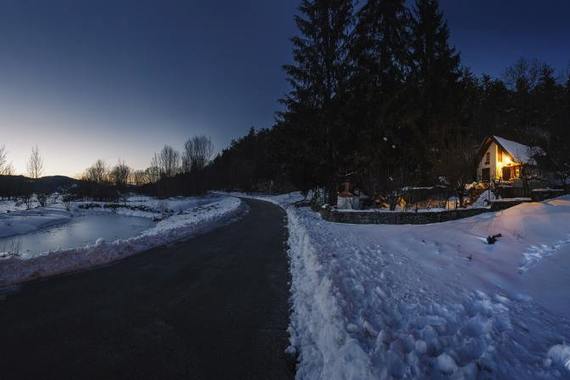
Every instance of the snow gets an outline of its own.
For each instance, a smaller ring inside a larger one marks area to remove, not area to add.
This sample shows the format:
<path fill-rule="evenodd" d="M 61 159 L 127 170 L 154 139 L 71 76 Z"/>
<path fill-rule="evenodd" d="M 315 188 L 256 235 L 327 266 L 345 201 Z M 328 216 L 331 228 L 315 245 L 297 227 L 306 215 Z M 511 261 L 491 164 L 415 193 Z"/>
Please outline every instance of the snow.
<path fill-rule="evenodd" d="M 570 371 L 570 346 L 563 344 L 559 345 L 555 345 L 549 349 L 548 354 L 547 365 L 552 365 L 552 364 L 561 366 L 562 369 L 566 369 Z"/>
<path fill-rule="evenodd" d="M 516 162 L 521 163 L 534 163 L 534 159 L 532 157 L 532 148 L 526 145 L 521 144 L 498 136 L 493 136 L 496 140 L 513 158 Z"/>
<path fill-rule="evenodd" d="M 177 214 L 170 213 L 168 217 L 160 221 L 153 227 L 134 237 L 108 242 L 103 239 L 98 239 L 92 244 L 83 247 L 75 248 L 54 250 L 28 259 L 12 255 L 0 254 L 0 286 L 5 286 L 37 278 L 73 271 L 85 269 L 93 266 L 105 264 L 155 247 L 171 243 L 178 240 L 187 238 L 197 233 L 209 229 L 234 217 L 243 211 L 240 200 L 233 197 L 207 197 L 203 199 L 184 200 L 180 199 L 171 201 L 174 207 L 179 207 Z M 189 209 L 182 209 L 189 206 L 194 206 Z M 90 210 L 84 210 L 87 214 Z"/>
<path fill-rule="evenodd" d="M 17 210 L 12 212 L 0 214 L 0 238 L 29 233 L 52 226 L 68 222 L 71 218 L 71 214 L 63 209 L 56 207 L 46 207 L 42 208 L 29 210 Z"/>
<path fill-rule="evenodd" d="M 290 206 L 292 200 L 299 200 L 299 195 L 277 197 L 265 196 L 257 197 L 280 205 L 287 210 L 289 231 L 289 251 L 292 279 L 291 347 L 287 350 L 298 354 L 298 379 L 324 378 L 329 379 L 449 378 L 462 379 L 495 378 L 536 379 L 570 378 L 568 347 L 565 342 L 570 341 L 570 295 L 567 290 L 570 273 L 570 197 L 566 196 L 539 203 L 525 203 L 506 210 L 438 224 L 420 225 L 351 225 L 326 222 L 309 209 Z M 499 233 L 503 235 L 494 245 L 486 244 L 486 236 Z"/>
<path fill-rule="evenodd" d="M 477 208 L 488 207 L 489 205 L 489 201 L 494 201 L 496 198 L 495 194 L 490 190 L 485 190 L 473 203 L 473 204 L 469 206 L 473 208 Z"/>
<path fill-rule="evenodd" d="M 513 198 L 504 198 L 496 199 L 489 202 L 492 203 L 502 203 L 521 202 L 531 202 L 532 200 L 531 198 L 527 197 L 515 197 Z"/>
<path fill-rule="evenodd" d="M 453 358 L 444 352 L 443 354 L 439 355 L 436 360 L 436 368 L 442 372 L 446 374 L 452 374 L 458 370 L 457 366 Z"/>
<path fill-rule="evenodd" d="M 98 213 L 112 213 L 125 216 L 149 218 L 154 219 L 162 219 L 181 212 L 213 202 L 220 197 L 213 195 L 208 195 L 201 197 L 177 197 L 162 199 L 144 196 L 135 196 L 127 197 L 124 202 L 116 203 L 84 201 L 72 202 L 69 212 L 67 211 L 60 199 L 53 199 L 51 204 L 46 207 L 40 207 L 37 203 L 33 203 L 32 208 L 28 211 L 24 205 L 13 201 L 0 201 L 0 238 L 30 233 L 57 225 L 69 222 L 74 216 Z"/>

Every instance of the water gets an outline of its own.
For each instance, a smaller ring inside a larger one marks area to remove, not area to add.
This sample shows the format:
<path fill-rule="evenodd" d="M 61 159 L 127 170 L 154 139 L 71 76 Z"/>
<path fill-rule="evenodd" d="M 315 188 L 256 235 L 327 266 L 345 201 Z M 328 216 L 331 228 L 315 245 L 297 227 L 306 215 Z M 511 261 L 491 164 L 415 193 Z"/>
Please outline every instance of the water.
<path fill-rule="evenodd" d="M 0 252 L 17 252 L 24 258 L 30 258 L 51 250 L 75 248 L 95 243 L 97 239 L 102 238 L 108 241 L 133 237 L 154 225 L 153 221 L 146 218 L 130 217 L 113 214 L 99 214 L 74 217 L 70 222 L 31 233 L 0 239 Z"/>

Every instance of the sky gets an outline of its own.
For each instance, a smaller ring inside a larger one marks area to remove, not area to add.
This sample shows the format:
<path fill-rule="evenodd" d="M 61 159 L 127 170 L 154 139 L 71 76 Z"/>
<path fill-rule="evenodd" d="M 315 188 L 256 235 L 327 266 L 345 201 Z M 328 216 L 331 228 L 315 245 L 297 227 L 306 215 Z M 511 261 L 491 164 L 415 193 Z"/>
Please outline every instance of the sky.
<path fill-rule="evenodd" d="M 181 150 L 185 139 L 197 134 L 210 135 L 218 151 L 251 128 L 271 127 L 279 99 L 287 92 L 287 86 L 281 66 L 291 61 L 291 45 L 289 39 L 297 32 L 293 18 L 299 0 L 213 0 L 209 1 L 197 0 L 0 0 L 0 146 L 5 145 L 10 160 L 19 174 L 26 173 L 26 161 L 34 145 L 38 145 L 45 162 L 45 175 L 59 174 L 77 176 L 98 158 L 114 165 L 120 158 L 136 169 L 148 166 L 151 156 L 166 143 Z M 441 6 L 448 20 L 453 43 L 461 53 L 463 63 L 475 72 L 501 76 L 505 68 L 521 57 L 539 58 L 562 70 L 570 63 L 570 25 L 566 17 L 570 12 L 570 2 L 566 0 L 441 0 Z"/>

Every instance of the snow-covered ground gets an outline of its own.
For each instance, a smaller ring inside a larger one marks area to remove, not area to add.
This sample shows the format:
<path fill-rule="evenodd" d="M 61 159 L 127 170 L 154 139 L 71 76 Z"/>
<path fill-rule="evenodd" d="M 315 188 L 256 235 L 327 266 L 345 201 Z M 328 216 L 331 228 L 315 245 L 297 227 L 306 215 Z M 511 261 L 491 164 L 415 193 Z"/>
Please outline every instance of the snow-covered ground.
<path fill-rule="evenodd" d="M 299 354 L 298 379 L 390 379 L 394 378 L 513 379 L 570 379 L 570 291 L 570 196 L 563 197 L 539 203 L 526 203 L 507 210 L 439 224 L 421 225 L 351 225 L 326 222 L 309 209 L 288 206 L 302 197 L 297 194 L 277 197 L 260 197 L 287 208 L 289 224 L 289 253 L 291 261 L 293 314 L 291 320 L 291 350 Z M 486 236 L 501 233 L 502 237 L 493 245 L 486 244 Z"/>
<path fill-rule="evenodd" d="M 191 198 L 173 198 L 161 200 L 145 197 L 133 197 L 126 200 L 124 204 L 108 206 L 108 204 L 89 202 L 73 202 L 68 212 L 63 204 L 57 203 L 48 207 L 22 211 L 18 210 L 0 215 L 0 231 L 4 237 L 39 231 L 56 223 L 64 223 L 78 216 L 87 217 L 92 214 L 113 212 L 121 215 L 151 218 L 158 223 L 136 236 L 107 242 L 103 239 L 93 239 L 93 243 L 86 246 L 48 251 L 34 257 L 22 256 L 9 252 L 0 252 L 0 286 L 12 284 L 35 278 L 82 269 L 106 263 L 158 246 L 182 239 L 230 219 L 243 211 L 240 200 L 234 197 L 206 196 Z"/>

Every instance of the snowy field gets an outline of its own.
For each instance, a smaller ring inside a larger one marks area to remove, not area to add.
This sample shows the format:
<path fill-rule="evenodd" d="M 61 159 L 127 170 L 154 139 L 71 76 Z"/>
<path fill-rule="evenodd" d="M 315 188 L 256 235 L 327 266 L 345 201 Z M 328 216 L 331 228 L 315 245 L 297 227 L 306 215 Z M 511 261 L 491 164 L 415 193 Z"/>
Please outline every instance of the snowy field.
<path fill-rule="evenodd" d="M 155 247 L 186 238 L 230 219 L 244 210 L 238 198 L 209 195 L 204 197 L 157 199 L 146 197 L 129 197 L 123 202 L 111 204 L 100 202 L 74 202 L 66 207 L 60 200 L 47 207 L 39 207 L 29 210 L 23 210 L 13 202 L 3 201 L 0 217 L 0 287 L 32 279 L 70 271 L 74 271 L 106 263 Z M 84 243 L 78 245 L 68 245 L 54 249 L 52 241 L 59 236 L 67 236 L 66 243 L 79 241 Z M 25 252 L 20 252 L 22 245 L 27 246 L 41 243 L 45 249 L 35 247 Z M 128 226 L 116 226 L 117 221 L 130 224 Z M 142 218 L 147 218 L 149 222 L 141 223 Z"/>
<path fill-rule="evenodd" d="M 299 355 L 298 379 L 414 379 L 418 378 L 487 379 L 570 379 L 570 291 L 570 196 L 539 203 L 528 203 L 497 213 L 488 213 L 466 219 L 431 225 L 351 225 L 326 222 L 309 209 L 290 207 L 291 202 L 302 198 L 297 194 L 275 197 L 257 197 L 283 206 L 288 212 L 292 287 L 291 351 Z M 486 236 L 501 233 L 502 237 L 493 245 L 486 244 Z"/>

